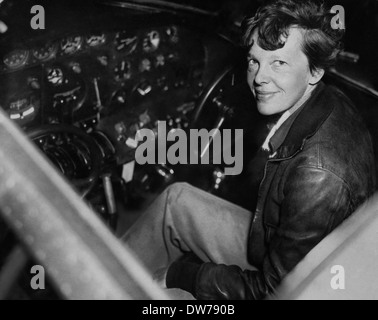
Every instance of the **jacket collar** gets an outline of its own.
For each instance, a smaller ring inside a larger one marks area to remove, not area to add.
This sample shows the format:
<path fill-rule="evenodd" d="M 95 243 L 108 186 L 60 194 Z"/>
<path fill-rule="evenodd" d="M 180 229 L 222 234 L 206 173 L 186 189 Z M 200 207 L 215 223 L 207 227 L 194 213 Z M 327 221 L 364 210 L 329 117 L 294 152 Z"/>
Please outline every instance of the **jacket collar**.
<path fill-rule="evenodd" d="M 324 94 L 327 88 L 323 82 L 320 82 L 319 84 L 305 104 L 298 110 L 280 127 L 272 138 L 271 141 L 272 152 L 275 160 L 290 158 L 303 148 L 305 141 L 316 133 L 329 116 L 333 110 L 334 106 L 326 103 L 328 95 Z"/>

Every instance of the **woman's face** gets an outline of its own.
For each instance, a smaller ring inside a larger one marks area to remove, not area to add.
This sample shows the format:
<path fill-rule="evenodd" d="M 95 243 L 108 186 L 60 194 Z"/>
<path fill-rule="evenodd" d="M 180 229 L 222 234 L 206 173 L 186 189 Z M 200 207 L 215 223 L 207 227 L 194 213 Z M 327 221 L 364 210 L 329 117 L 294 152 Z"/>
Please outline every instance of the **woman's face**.
<path fill-rule="evenodd" d="M 313 89 L 314 85 L 321 80 L 312 74 L 307 57 L 302 50 L 303 33 L 300 29 L 292 27 L 289 31 L 288 37 L 283 48 L 273 51 L 267 51 L 261 48 L 258 44 L 258 32 L 256 29 L 253 35 L 253 44 L 249 52 L 248 59 L 248 83 L 256 99 L 258 111 L 264 115 L 272 115 L 282 113 L 298 104 L 305 95 Z"/>

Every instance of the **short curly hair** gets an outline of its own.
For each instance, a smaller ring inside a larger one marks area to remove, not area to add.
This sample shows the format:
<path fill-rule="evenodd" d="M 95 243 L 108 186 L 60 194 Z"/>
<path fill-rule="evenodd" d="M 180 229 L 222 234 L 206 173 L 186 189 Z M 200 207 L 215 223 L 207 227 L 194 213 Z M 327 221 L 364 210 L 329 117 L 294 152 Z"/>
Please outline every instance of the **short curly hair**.
<path fill-rule="evenodd" d="M 273 51 L 284 47 L 285 43 L 283 39 L 288 38 L 290 27 L 297 27 L 304 30 L 304 39 L 302 45 L 303 52 L 308 59 L 311 72 L 321 69 L 327 70 L 335 64 L 338 53 L 342 50 L 343 44 L 342 39 L 344 35 L 344 29 L 332 29 L 332 19 L 336 16 L 327 7 L 324 2 L 312 0 L 270 0 L 261 6 L 253 17 L 247 17 L 243 22 L 243 31 L 242 44 L 248 48 L 253 44 L 252 36 L 255 30 L 258 30 L 258 45 L 265 50 Z"/>

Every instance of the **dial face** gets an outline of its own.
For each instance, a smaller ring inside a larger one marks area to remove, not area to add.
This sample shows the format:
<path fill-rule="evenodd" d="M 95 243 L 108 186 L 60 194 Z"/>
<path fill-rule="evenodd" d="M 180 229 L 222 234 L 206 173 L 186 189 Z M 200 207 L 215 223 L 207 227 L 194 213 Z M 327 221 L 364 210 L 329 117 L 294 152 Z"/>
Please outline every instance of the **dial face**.
<path fill-rule="evenodd" d="M 78 51 L 81 47 L 82 43 L 82 38 L 79 36 L 75 36 L 77 37 L 68 37 L 62 40 L 61 44 L 61 48 L 64 53 L 67 54 L 72 54 Z"/>
<path fill-rule="evenodd" d="M 164 55 L 161 54 L 157 56 L 155 60 L 155 67 L 163 67 L 165 64 L 165 59 Z"/>
<path fill-rule="evenodd" d="M 4 63 L 8 68 L 15 69 L 19 68 L 25 65 L 28 59 L 29 55 L 29 51 L 25 50 L 15 50 L 5 56 L 3 61 Z"/>
<path fill-rule="evenodd" d="M 138 41 L 138 37 L 136 36 L 131 37 L 127 32 L 123 31 L 124 32 L 118 32 L 115 38 L 115 44 L 117 51 L 125 52 L 127 55 L 132 53 L 136 50 Z"/>
<path fill-rule="evenodd" d="M 160 34 L 156 31 L 152 31 L 148 33 L 143 40 L 143 50 L 148 53 L 156 51 L 159 47 L 161 40 Z"/>
<path fill-rule="evenodd" d="M 143 59 L 140 64 L 139 68 L 140 72 L 150 71 L 151 70 L 152 64 L 150 60 L 146 58 L 147 59 Z"/>
<path fill-rule="evenodd" d="M 24 99 L 15 100 L 17 101 L 12 101 L 10 104 L 9 109 L 12 114 L 18 113 L 22 113 L 24 110 L 28 109 L 29 103 L 28 98 L 22 98 Z"/>
<path fill-rule="evenodd" d="M 54 68 L 49 68 L 47 71 L 47 79 L 49 83 L 55 86 L 63 84 L 64 79 L 64 75 L 62 70 L 61 69 L 57 67 L 52 67 Z"/>
<path fill-rule="evenodd" d="M 105 34 L 94 34 L 86 38 L 86 42 L 90 47 L 94 47 L 99 46 L 105 43 L 106 39 L 106 38 Z"/>
<path fill-rule="evenodd" d="M 101 55 L 97 57 L 98 62 L 103 66 L 108 66 L 110 58 L 109 60 L 109 57 L 106 55 Z"/>
<path fill-rule="evenodd" d="M 121 81 L 130 79 L 132 74 L 131 73 L 131 63 L 128 61 L 124 61 L 126 60 L 122 61 L 114 68 L 114 72 L 116 81 Z"/>
<path fill-rule="evenodd" d="M 166 33 L 169 39 L 172 43 L 178 43 L 179 39 L 178 32 L 178 28 L 176 26 L 172 26 L 166 29 Z"/>
<path fill-rule="evenodd" d="M 39 108 L 40 103 L 39 99 L 36 95 L 32 94 L 31 95 L 27 95 L 16 100 L 10 101 L 9 106 L 9 110 L 7 111 L 11 120 L 20 121 L 25 123 L 34 119 Z"/>
<path fill-rule="evenodd" d="M 55 55 L 57 51 L 57 45 L 55 44 L 49 43 L 44 46 L 33 50 L 32 53 L 35 58 L 41 61 L 46 61 L 51 59 L 56 56 Z"/>

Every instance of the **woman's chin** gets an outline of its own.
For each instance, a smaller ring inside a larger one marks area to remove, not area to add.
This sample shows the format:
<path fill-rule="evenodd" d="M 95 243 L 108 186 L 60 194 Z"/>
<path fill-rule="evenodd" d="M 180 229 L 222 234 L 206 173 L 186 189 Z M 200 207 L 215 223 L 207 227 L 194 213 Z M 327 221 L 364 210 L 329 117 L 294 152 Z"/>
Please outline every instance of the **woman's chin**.
<path fill-rule="evenodd" d="M 273 103 L 259 102 L 258 100 L 257 105 L 258 112 L 262 115 L 267 116 L 282 114 L 287 110 L 290 108 L 284 108 L 283 109 L 282 104 Z"/>
<path fill-rule="evenodd" d="M 268 116 L 270 116 L 276 113 L 274 109 L 270 106 L 266 104 L 258 103 L 257 102 L 257 107 L 258 111 L 261 115 Z"/>

